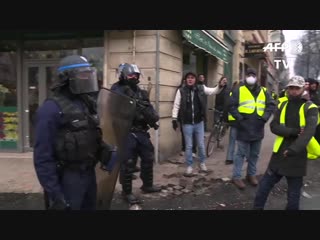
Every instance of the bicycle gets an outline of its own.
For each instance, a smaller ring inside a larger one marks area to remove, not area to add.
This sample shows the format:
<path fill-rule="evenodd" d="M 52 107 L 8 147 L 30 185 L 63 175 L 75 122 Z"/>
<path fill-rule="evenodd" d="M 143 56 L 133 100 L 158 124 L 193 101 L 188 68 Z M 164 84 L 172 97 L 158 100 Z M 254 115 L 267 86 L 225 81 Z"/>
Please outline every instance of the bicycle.
<path fill-rule="evenodd" d="M 215 114 L 219 114 L 218 121 L 214 123 L 214 126 L 209 136 L 206 148 L 206 151 L 207 157 L 210 157 L 214 151 L 215 145 L 217 149 L 223 149 L 223 147 L 221 144 L 226 133 L 228 129 L 228 127 L 226 123 L 222 120 L 223 118 L 223 112 L 221 111 L 219 111 L 213 108 L 209 108 L 210 111 L 215 111 Z"/>

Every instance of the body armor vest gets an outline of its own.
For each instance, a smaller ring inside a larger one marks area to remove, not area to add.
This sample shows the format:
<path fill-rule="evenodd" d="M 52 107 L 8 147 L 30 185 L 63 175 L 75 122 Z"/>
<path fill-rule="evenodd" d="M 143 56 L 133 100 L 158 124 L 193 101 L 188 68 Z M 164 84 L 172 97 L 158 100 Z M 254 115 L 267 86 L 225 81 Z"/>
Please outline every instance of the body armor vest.
<path fill-rule="evenodd" d="M 99 121 L 96 114 L 90 114 L 87 106 L 84 106 L 84 111 L 65 96 L 56 94 L 50 99 L 57 103 L 62 111 L 61 110 L 62 118 L 62 125 L 57 134 L 57 138 L 55 142 L 55 155 L 60 164 L 67 167 L 71 165 L 93 167 L 100 160 L 99 156 L 101 148 L 102 138 L 102 133 L 99 127 Z"/>

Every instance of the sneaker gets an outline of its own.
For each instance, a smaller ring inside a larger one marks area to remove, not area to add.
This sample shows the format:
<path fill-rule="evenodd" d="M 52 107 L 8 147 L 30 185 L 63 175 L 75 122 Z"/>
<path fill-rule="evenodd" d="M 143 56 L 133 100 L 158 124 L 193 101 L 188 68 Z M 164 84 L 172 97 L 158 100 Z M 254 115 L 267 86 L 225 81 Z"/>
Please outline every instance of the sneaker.
<path fill-rule="evenodd" d="M 188 166 L 186 171 L 185 174 L 188 175 L 192 175 L 193 174 L 193 170 L 192 166 Z"/>
<path fill-rule="evenodd" d="M 195 159 L 197 156 L 194 152 L 192 155 Z"/>
<path fill-rule="evenodd" d="M 208 170 L 205 164 L 206 163 L 201 163 L 200 166 L 200 170 L 204 172 L 207 172 Z"/>

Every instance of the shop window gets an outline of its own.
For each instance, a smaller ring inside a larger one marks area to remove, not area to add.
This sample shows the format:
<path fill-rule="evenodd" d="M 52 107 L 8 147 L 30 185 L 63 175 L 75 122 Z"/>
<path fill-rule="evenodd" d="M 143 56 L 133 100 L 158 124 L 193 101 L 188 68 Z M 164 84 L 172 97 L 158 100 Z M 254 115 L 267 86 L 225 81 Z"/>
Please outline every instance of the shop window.
<path fill-rule="evenodd" d="M 18 140 L 18 121 L 17 98 L 17 71 L 16 67 L 17 63 L 17 56 L 16 52 L 10 51 L 6 52 L 0 52 L 0 149 L 16 149 Z M 4 48 L 2 45 L 2 49 Z"/>

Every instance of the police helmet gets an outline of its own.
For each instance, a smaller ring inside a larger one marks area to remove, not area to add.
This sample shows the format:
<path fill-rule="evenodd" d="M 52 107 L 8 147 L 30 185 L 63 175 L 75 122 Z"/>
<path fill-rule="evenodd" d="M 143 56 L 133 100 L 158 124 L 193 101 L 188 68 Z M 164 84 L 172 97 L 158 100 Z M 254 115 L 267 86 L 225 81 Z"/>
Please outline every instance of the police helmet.
<path fill-rule="evenodd" d="M 141 81 L 139 81 L 141 73 L 141 72 L 137 65 L 133 64 L 123 63 L 125 64 L 120 64 L 118 69 L 119 73 L 119 80 L 125 84 L 132 85 L 136 85 Z"/>
<path fill-rule="evenodd" d="M 74 94 L 79 94 L 90 93 L 99 91 L 97 76 L 97 72 L 95 68 L 91 65 L 85 57 L 77 55 L 73 55 L 65 57 L 61 60 L 58 69 L 58 74 L 60 82 L 60 86 L 63 85 L 69 84 L 70 91 Z"/>

